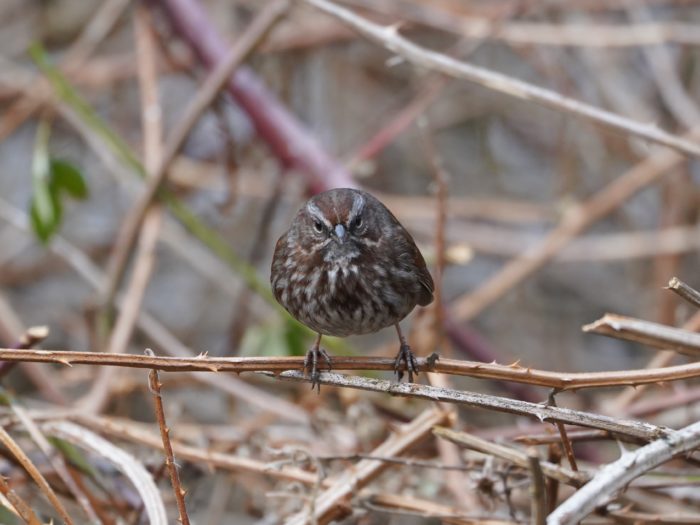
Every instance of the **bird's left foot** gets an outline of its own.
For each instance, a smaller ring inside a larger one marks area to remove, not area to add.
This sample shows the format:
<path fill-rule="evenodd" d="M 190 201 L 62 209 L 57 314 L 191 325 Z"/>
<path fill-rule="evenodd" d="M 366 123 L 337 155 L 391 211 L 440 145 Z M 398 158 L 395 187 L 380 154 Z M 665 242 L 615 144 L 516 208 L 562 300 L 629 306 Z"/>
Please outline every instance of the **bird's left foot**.
<path fill-rule="evenodd" d="M 402 380 L 404 372 L 402 364 L 405 364 L 405 369 L 408 374 L 408 382 L 413 382 L 413 374 L 418 375 L 418 364 L 415 356 L 410 347 L 407 343 L 402 342 L 398 353 L 394 362 L 394 371 L 397 375 L 399 383 Z"/>

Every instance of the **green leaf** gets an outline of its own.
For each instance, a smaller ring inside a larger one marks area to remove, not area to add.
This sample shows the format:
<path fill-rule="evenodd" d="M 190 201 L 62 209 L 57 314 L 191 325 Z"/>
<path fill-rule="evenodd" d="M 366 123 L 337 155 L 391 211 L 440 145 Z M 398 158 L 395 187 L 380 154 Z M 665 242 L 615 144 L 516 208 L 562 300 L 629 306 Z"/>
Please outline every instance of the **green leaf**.
<path fill-rule="evenodd" d="M 32 160 L 32 194 L 30 214 L 33 228 L 36 234 L 42 242 L 46 243 L 50 237 L 56 230 L 60 222 L 61 214 L 60 205 L 51 187 L 51 173 L 48 149 L 48 143 L 50 132 L 49 123 L 45 120 L 41 120 L 38 126 Z"/>
<path fill-rule="evenodd" d="M 45 245 L 58 229 L 62 220 L 63 212 L 61 203 L 58 199 L 56 193 L 44 185 L 36 186 L 33 194 L 30 209 L 30 213 L 31 223 L 35 233 Z"/>
<path fill-rule="evenodd" d="M 285 326 L 284 335 L 289 354 L 290 355 L 302 356 L 306 354 L 307 350 L 307 330 L 298 322 L 290 318 L 285 318 Z"/>
<path fill-rule="evenodd" d="M 9 406 L 12 402 L 12 397 L 4 388 L 0 388 L 0 405 L 5 406 Z"/>
<path fill-rule="evenodd" d="M 50 162 L 51 185 L 53 190 L 57 193 L 61 190 L 63 190 L 76 199 L 84 200 L 88 195 L 88 188 L 81 171 L 72 164 L 66 161 L 52 158 Z"/>
<path fill-rule="evenodd" d="M 52 444 L 64 457 L 68 462 L 77 468 L 82 472 L 93 478 L 97 478 L 97 471 L 86 458 L 81 450 L 66 440 L 53 436 L 47 438 Z"/>
<path fill-rule="evenodd" d="M 53 214 L 50 199 L 50 191 L 49 187 L 50 173 L 50 167 L 48 151 L 48 142 L 50 129 L 47 121 L 41 120 L 37 128 L 36 137 L 32 160 L 32 184 L 35 204 L 38 216 L 44 220 L 49 220 Z"/>
<path fill-rule="evenodd" d="M 4 506 L 0 506 L 0 523 L 8 525 L 15 525 L 19 523 L 17 516 L 10 510 Z"/>
<path fill-rule="evenodd" d="M 56 159 L 52 159 L 49 155 L 48 147 L 50 132 L 49 123 L 45 120 L 41 120 L 38 127 L 32 161 L 32 196 L 30 204 L 30 215 L 32 227 L 38 237 L 45 245 L 59 229 L 63 216 L 62 195 L 66 193 L 78 199 L 85 199 L 88 193 L 88 189 L 82 174 L 75 166 L 68 162 Z"/>

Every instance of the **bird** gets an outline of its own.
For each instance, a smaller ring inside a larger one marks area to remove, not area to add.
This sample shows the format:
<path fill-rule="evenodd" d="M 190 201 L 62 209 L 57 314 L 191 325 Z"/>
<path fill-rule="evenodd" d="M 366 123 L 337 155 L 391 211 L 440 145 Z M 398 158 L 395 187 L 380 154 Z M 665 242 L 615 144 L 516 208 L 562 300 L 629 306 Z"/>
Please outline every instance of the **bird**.
<path fill-rule="evenodd" d="M 400 345 L 394 363 L 394 370 L 400 383 L 403 376 L 402 364 L 408 374 L 408 381 L 413 383 L 413 375 L 418 374 L 416 358 L 402 333 L 399 323 L 417 306 L 426 306 L 433 301 L 434 283 L 423 257 L 410 234 L 382 202 L 368 192 L 350 188 L 336 188 L 317 194 L 304 203 L 292 221 L 290 227 L 277 241 L 272 258 L 270 280 L 274 297 L 294 318 L 317 334 L 314 342 L 304 358 L 303 373 L 308 372 L 312 383 L 320 391 L 318 363 L 320 358 L 332 369 L 332 358 L 320 345 L 322 336 L 346 336 L 372 333 L 393 325 L 397 333 Z"/>

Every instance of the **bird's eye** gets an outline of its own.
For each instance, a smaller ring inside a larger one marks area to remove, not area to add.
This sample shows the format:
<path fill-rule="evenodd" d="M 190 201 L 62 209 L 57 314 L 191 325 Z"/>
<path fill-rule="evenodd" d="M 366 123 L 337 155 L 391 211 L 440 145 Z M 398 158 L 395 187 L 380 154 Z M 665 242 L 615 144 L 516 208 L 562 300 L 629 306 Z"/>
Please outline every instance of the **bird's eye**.
<path fill-rule="evenodd" d="M 322 233 L 323 231 L 323 225 L 321 221 L 315 220 L 313 225 L 314 229 L 317 233 Z"/>
<path fill-rule="evenodd" d="M 356 229 L 360 227 L 361 226 L 363 221 L 361 216 L 357 216 L 353 221 L 351 227 L 352 225 L 352 229 Z"/>

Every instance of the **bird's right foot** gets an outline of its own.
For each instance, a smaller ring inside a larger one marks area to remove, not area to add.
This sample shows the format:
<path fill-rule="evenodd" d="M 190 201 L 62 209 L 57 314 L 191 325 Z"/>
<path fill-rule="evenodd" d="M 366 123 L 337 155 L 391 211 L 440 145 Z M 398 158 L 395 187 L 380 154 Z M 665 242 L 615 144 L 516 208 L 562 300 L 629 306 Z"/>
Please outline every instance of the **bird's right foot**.
<path fill-rule="evenodd" d="M 311 379 L 311 389 L 316 388 L 320 395 L 320 381 L 319 383 L 320 374 L 318 367 L 319 356 L 321 356 L 325 361 L 328 367 L 328 371 L 332 371 L 332 360 L 329 354 L 316 343 L 307 353 L 304 360 L 303 369 L 304 373 L 308 371 Z"/>
<path fill-rule="evenodd" d="M 395 359 L 394 366 L 394 371 L 397 376 L 399 382 L 402 380 L 404 372 L 404 366 L 408 376 L 408 382 L 413 383 L 414 375 L 418 375 L 418 364 L 416 358 L 409 345 L 402 339 L 399 351 Z"/>

